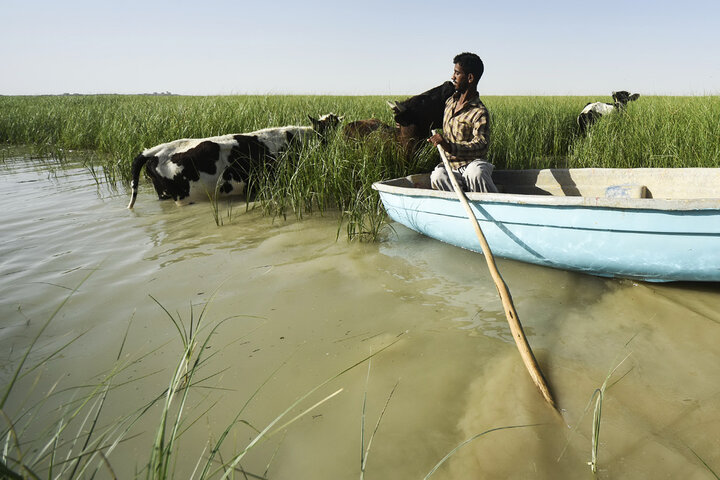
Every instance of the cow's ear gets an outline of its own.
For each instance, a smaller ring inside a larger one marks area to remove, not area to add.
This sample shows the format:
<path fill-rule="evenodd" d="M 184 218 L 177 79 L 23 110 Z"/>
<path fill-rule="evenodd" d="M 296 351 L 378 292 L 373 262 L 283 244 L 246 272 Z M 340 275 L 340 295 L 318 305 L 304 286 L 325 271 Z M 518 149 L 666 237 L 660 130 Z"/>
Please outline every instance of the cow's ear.
<path fill-rule="evenodd" d="M 387 105 L 392 109 L 394 113 L 399 113 L 399 108 L 396 102 L 394 102 L 386 101 Z"/>
<path fill-rule="evenodd" d="M 314 118 L 309 115 L 308 114 L 308 119 L 310 120 L 313 125 L 318 125 L 318 120 Z"/>

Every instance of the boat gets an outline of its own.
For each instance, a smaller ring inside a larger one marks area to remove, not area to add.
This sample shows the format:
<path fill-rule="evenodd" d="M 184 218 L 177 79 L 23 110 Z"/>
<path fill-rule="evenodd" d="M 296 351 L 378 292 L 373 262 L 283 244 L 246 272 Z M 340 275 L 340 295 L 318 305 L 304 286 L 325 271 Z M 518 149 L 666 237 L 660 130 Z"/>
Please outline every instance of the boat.
<path fill-rule="evenodd" d="M 687 281 L 720 282 L 720 168 L 647 168 L 625 169 L 582 168 L 575 169 L 497 170 L 492 175 L 500 193 L 465 193 L 494 256 L 550 267 L 606 277 L 617 277 L 652 282 Z M 374 183 L 388 216 L 393 220 L 429 237 L 460 247 L 481 253 L 481 246 L 465 210 L 455 193 L 430 189 L 429 174 L 417 174 Z"/>

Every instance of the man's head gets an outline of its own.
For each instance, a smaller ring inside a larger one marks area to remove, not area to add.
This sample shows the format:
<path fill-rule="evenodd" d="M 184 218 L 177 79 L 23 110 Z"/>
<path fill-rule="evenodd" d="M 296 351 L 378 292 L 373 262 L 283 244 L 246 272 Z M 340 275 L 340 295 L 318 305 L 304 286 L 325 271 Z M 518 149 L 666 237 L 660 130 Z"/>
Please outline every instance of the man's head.
<path fill-rule="evenodd" d="M 463 92 L 467 90 L 470 85 L 475 90 L 484 70 L 484 66 L 482 61 L 478 55 L 471 53 L 466 52 L 456 55 L 453 60 L 454 68 L 452 79 L 457 92 Z"/>

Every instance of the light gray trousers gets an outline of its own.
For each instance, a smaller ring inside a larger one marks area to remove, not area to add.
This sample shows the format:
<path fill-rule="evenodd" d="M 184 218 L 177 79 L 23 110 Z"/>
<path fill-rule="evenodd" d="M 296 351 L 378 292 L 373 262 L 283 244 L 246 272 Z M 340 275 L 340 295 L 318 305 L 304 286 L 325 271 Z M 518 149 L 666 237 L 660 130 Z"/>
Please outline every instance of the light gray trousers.
<path fill-rule="evenodd" d="M 453 174 L 464 191 L 497 193 L 498 191 L 492 179 L 491 175 L 494 168 L 493 163 L 478 159 L 457 170 L 453 170 Z M 453 191 L 453 187 L 450 178 L 447 173 L 444 163 L 439 163 L 431 174 L 431 185 L 433 189 L 449 191 Z"/>

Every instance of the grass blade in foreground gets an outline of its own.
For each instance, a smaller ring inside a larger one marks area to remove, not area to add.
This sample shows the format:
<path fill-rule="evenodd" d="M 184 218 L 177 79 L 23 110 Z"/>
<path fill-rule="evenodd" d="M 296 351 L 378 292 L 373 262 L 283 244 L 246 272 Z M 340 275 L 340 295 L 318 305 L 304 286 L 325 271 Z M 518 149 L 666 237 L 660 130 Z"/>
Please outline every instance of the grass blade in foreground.
<path fill-rule="evenodd" d="M 433 468 L 424 478 L 426 480 L 432 475 L 436 472 L 439 467 L 459 450 L 468 444 L 477 439 L 485 435 L 496 431 L 537 426 L 542 424 L 528 424 L 526 425 L 518 425 L 499 427 L 487 430 L 472 437 L 464 441 L 457 446 L 452 450 L 436 464 Z"/>
<path fill-rule="evenodd" d="M 318 390 L 334 380 L 365 362 L 397 343 L 399 338 L 374 353 L 362 359 L 332 376 L 313 388 L 293 402 L 290 406 L 272 421 L 248 444 L 242 452 L 237 455 L 225 466 L 227 469 L 225 473 L 221 478 L 223 480 L 228 477 L 240 461 L 260 440 L 267 436 L 267 434 L 280 420 L 303 401 L 309 397 Z"/>

